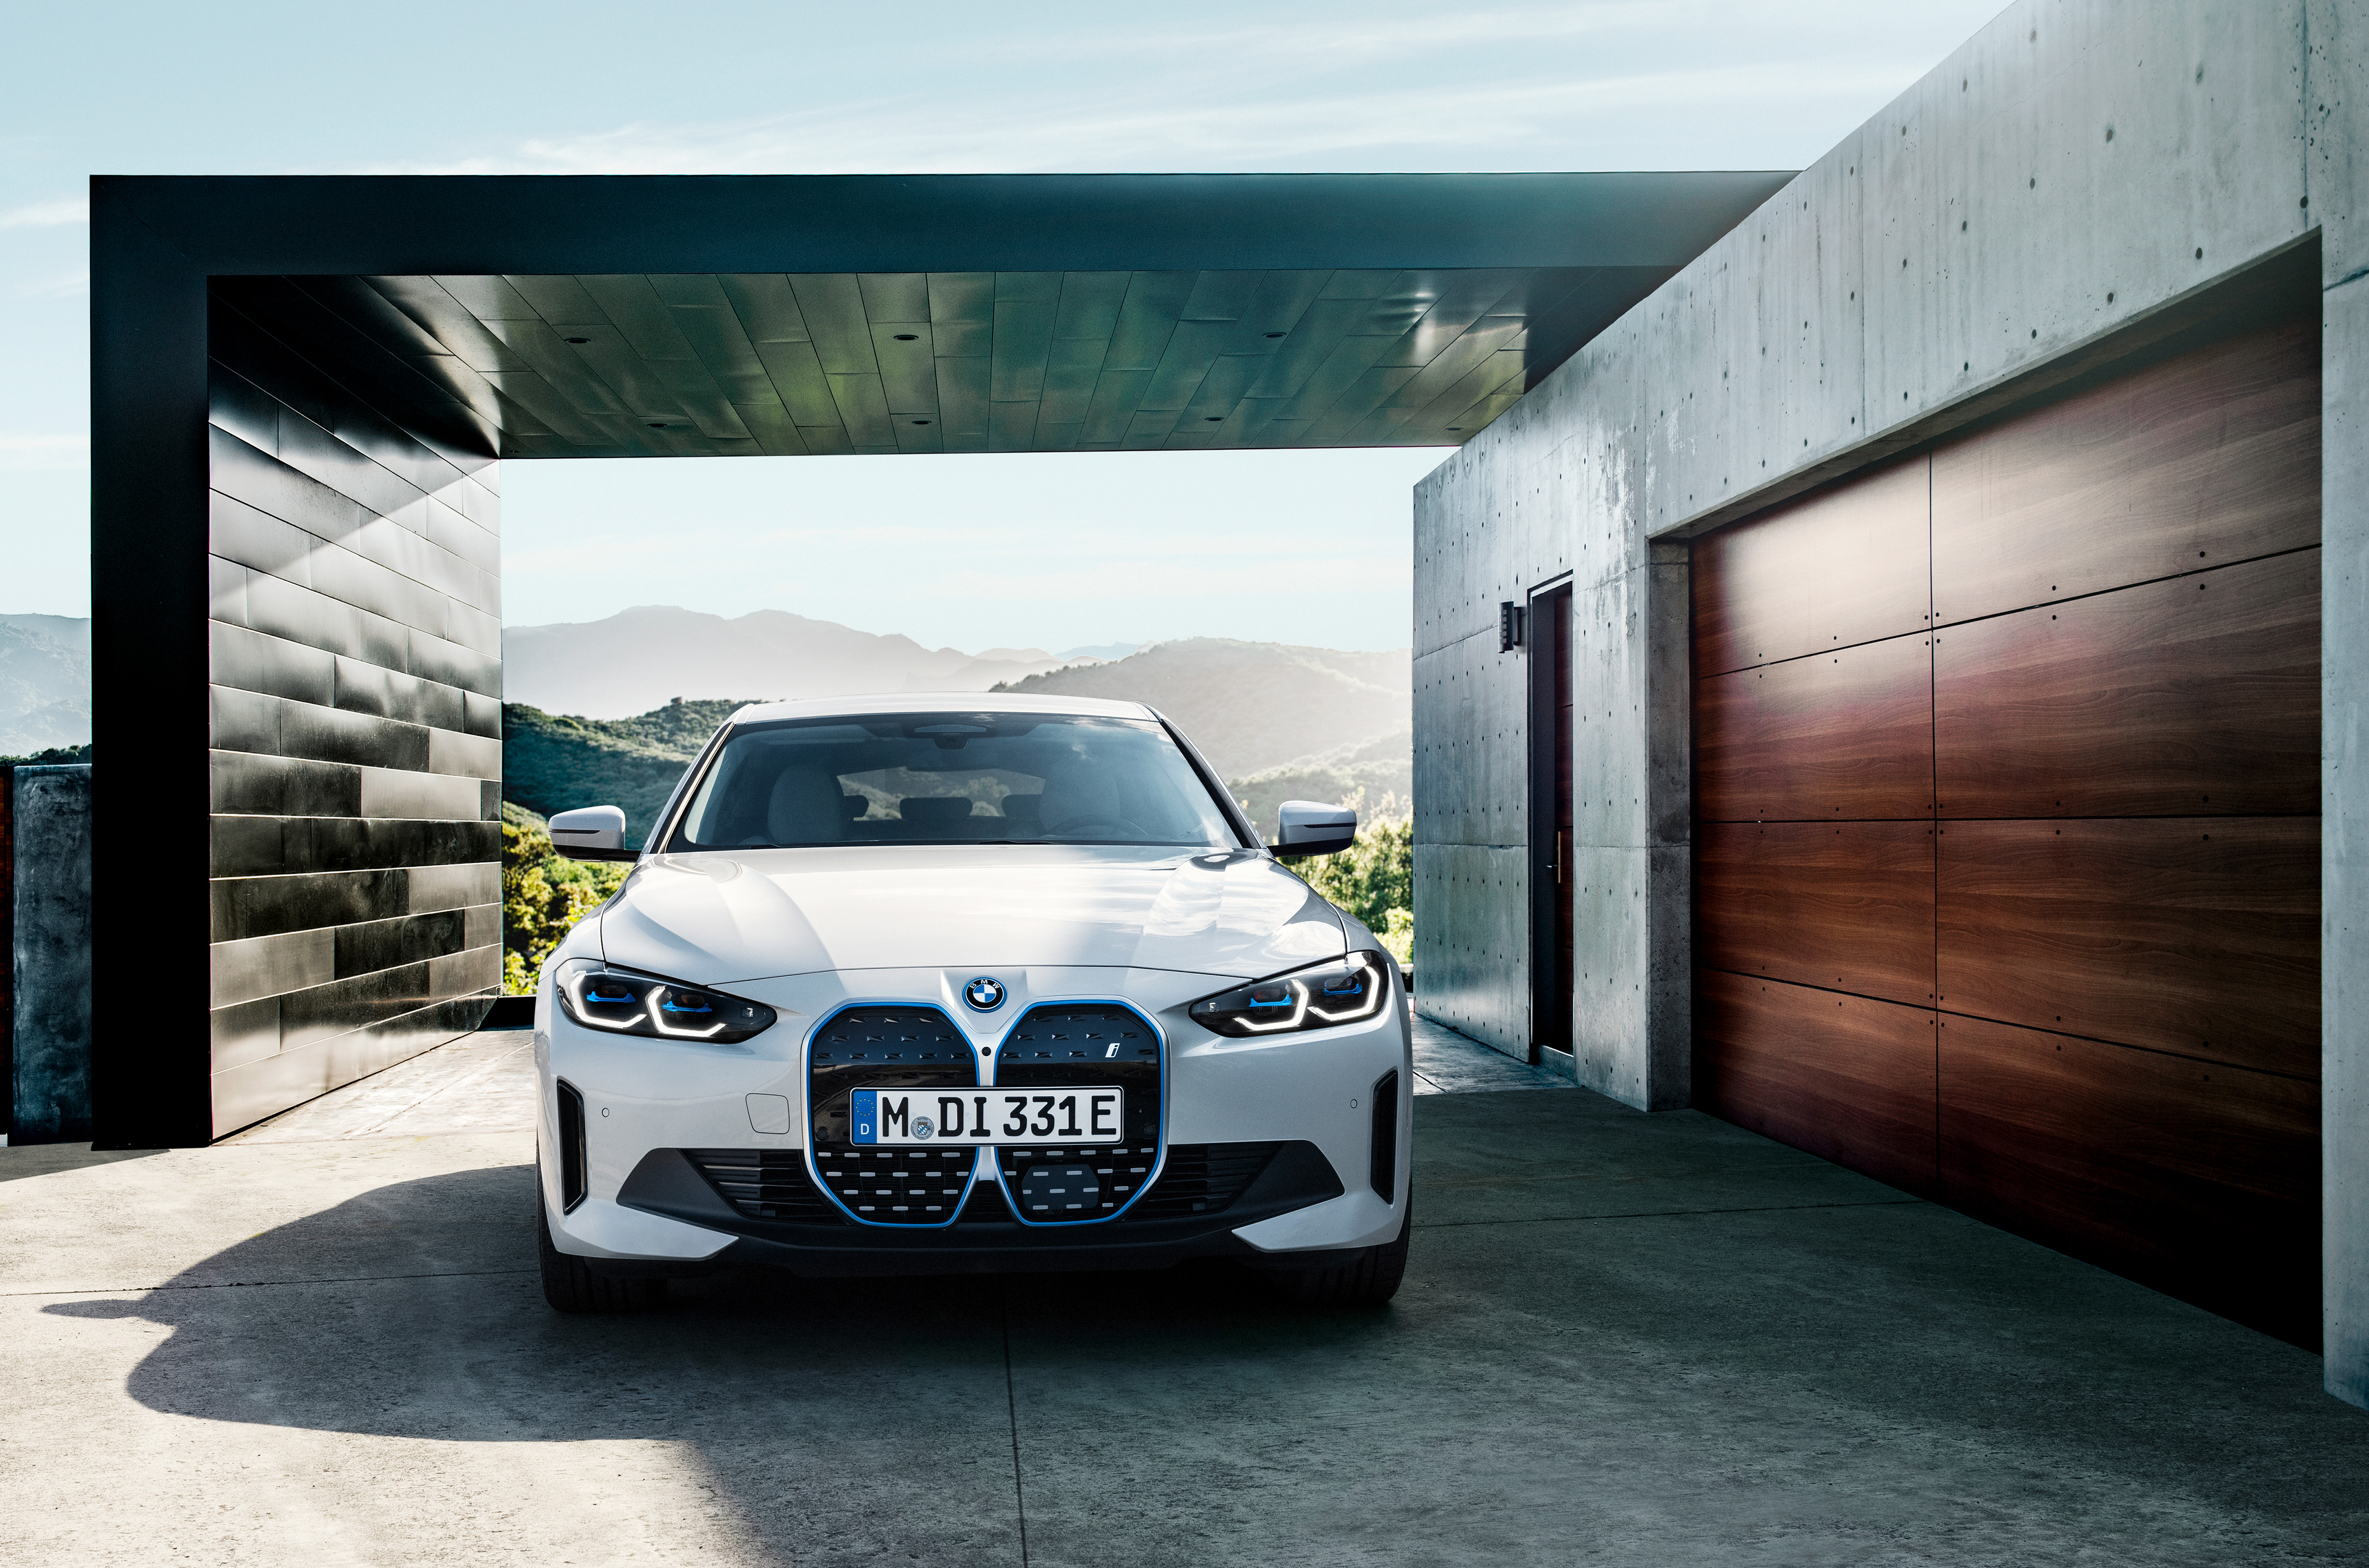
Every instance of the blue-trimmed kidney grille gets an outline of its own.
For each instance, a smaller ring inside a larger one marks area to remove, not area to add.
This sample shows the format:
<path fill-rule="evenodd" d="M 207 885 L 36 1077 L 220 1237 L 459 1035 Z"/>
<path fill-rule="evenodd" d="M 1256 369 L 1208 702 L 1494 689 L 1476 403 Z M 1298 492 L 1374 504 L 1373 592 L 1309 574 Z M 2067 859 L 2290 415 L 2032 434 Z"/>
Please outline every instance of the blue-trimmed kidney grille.
<path fill-rule="evenodd" d="M 1110 1003 L 1066 1002 L 1034 1006 L 1015 1024 L 1000 1049 L 994 1081 L 999 1087 L 1117 1085 L 1126 1091 L 1125 1140 L 1120 1146 L 1001 1146 L 997 1153 L 1006 1189 L 1024 1221 L 1063 1222 L 1112 1218 L 1137 1196 L 1155 1162 L 1162 1122 L 1161 1044 L 1146 1021 L 1123 1006 Z"/>
<path fill-rule="evenodd" d="M 969 1149 L 860 1150 L 852 1140 L 850 1094 L 856 1088 L 932 1090 L 978 1086 L 978 1060 L 967 1040 L 944 1013 L 932 1005 L 853 1006 L 830 1017 L 813 1037 L 808 1062 L 811 1152 L 824 1188 L 861 1219 L 880 1223 L 926 1225 L 947 1224 L 956 1213 L 975 1157 Z"/>

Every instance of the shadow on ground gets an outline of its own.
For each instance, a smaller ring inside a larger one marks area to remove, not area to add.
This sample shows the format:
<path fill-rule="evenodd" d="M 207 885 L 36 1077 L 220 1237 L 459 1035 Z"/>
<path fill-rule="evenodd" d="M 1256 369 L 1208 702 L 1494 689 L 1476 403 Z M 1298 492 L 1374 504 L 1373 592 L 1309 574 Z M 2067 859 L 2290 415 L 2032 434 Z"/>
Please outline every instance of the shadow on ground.
<path fill-rule="evenodd" d="M 472 1170 L 394 1185 L 226 1250 L 140 1299 L 57 1302 L 51 1313 L 145 1318 L 173 1330 L 131 1376 L 141 1403 L 182 1416 L 452 1442 L 656 1438 L 692 1445 L 755 1539 L 784 1562 L 1023 1562 L 1044 1564 L 1691 1562 L 2357 1562 L 2369 1538 L 2369 1419 L 2321 1395 L 2316 1357 L 1692 1112 L 1643 1117 L 1582 1093 L 1431 1096 L 1418 1104 L 1419 1225 L 1408 1287 L 1389 1310 L 1311 1313 L 1271 1303 L 1255 1277 L 1216 1266 L 1164 1274 L 805 1282 L 762 1274 L 693 1282 L 647 1317 L 569 1320 L 545 1310 L 532 1274 L 532 1175 L 525 1167 Z"/>

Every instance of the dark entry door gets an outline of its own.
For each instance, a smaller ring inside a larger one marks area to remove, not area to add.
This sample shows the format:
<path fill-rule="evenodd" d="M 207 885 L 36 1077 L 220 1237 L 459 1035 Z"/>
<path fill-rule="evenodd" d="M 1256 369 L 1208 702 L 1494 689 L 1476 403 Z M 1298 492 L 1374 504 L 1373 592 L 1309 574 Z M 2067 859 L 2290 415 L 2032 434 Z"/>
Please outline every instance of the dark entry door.
<path fill-rule="evenodd" d="M 1531 734 L 1531 845 L 1536 854 L 1533 910 L 1533 1039 L 1537 1052 L 1570 1053 L 1573 1049 L 1574 919 L 1573 860 L 1574 801 L 1574 724 L 1571 644 L 1572 591 L 1568 585 L 1534 596 L 1529 606 Z"/>

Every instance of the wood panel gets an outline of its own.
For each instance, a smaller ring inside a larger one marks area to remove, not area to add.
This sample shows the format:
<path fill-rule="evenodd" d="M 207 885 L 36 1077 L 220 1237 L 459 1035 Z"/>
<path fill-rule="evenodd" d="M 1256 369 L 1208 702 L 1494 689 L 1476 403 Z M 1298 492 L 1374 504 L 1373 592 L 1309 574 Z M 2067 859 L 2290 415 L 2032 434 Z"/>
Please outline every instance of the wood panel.
<path fill-rule="evenodd" d="M 1936 838 L 1939 1005 L 1945 1010 L 2306 1077 L 2319 1073 L 2318 818 L 2177 818 L 1943 823 Z"/>
<path fill-rule="evenodd" d="M 1696 962 L 1704 967 L 1839 990 L 1927 1008 L 1934 1003 L 1934 838 L 1929 821 L 1806 822 L 1703 824 L 1695 840 Z"/>
<path fill-rule="evenodd" d="M 1707 970 L 1696 978 L 1693 1096 L 1696 1105 L 1747 1128 L 1913 1192 L 1928 1195 L 1935 1187 L 1935 1015 L 1928 1011 Z"/>
<path fill-rule="evenodd" d="M 1936 451 L 1932 476 L 1932 590 L 1937 625 L 2317 544 L 2319 538 L 2319 347 L 2317 312 L 2305 321 L 2233 338 L 2079 395 Z"/>
<path fill-rule="evenodd" d="M 1695 547 L 1692 576 L 1697 672 L 1711 674 L 1925 630 L 1929 607 L 1928 528 L 1930 459 L 1921 456 L 1871 473 L 1707 538 Z"/>
<path fill-rule="evenodd" d="M 2320 738 L 2320 551 L 2313 549 L 1943 629 L 1935 636 L 1935 748 L 1940 815 L 1969 818 L 2312 813 L 2318 809 Z"/>
<path fill-rule="evenodd" d="M 1940 1034 L 1940 1162 L 1942 1200 L 1976 1216 L 2130 1276 L 2300 1345 L 2317 1348 L 2319 1324 L 2319 1089 L 2310 1082 L 1944 1014 Z"/>
<path fill-rule="evenodd" d="M 1930 648 L 1920 635 L 1700 680 L 1696 685 L 1695 798 L 1698 818 L 1710 820 L 1923 818 L 1932 804 Z"/>

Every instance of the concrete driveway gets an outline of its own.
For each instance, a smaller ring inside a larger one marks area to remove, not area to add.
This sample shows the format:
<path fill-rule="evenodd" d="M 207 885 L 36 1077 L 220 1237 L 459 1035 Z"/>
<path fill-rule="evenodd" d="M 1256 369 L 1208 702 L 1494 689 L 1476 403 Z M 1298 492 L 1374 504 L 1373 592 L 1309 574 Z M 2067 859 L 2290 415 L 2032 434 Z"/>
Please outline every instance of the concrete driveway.
<path fill-rule="evenodd" d="M 1373 1314 L 1287 1310 L 1233 1272 L 905 1282 L 698 1281 L 645 1317 L 566 1320 L 544 1308 L 532 1270 L 531 1136 L 519 1122 L 520 1037 L 490 1036 L 215 1148 L 132 1157 L 40 1149 L 0 1150 L 0 1333 L 9 1393 L 0 1459 L 0 1561 L 30 1562 L 1076 1564 L 1940 1563 L 2206 1564 L 2369 1562 L 2369 1418 L 2322 1395 L 2316 1357 L 1700 1115 L 1640 1116 L 1569 1088 L 1429 1094 L 1417 1102 L 1417 1234 L 1407 1288 Z"/>

